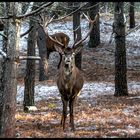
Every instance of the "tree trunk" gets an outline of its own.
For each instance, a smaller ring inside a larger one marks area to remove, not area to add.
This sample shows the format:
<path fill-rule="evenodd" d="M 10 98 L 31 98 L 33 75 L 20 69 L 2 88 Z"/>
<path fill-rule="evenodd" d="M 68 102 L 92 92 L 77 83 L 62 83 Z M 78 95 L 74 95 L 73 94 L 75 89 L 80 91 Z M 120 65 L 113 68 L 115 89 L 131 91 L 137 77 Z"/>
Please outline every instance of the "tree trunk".
<path fill-rule="evenodd" d="M 27 110 L 27 106 L 34 106 L 34 94 L 35 78 L 35 60 L 28 60 L 27 58 L 26 69 L 26 74 L 24 80 L 25 85 L 24 96 L 24 102 L 23 104 L 25 113 Z M 30 27 L 33 26 L 34 26 L 32 30 L 30 31 L 32 32 L 29 32 L 27 50 L 27 56 L 35 56 L 35 52 L 36 40 L 36 25 L 34 21 L 30 19 Z M 33 5 L 33 9 L 34 11 L 34 7 Z"/>
<path fill-rule="evenodd" d="M 74 13 L 73 16 L 73 23 L 74 37 L 74 42 L 76 39 L 76 42 L 80 40 L 81 40 L 82 36 L 81 33 L 80 18 L 80 11 L 78 11 Z M 81 69 L 82 57 L 82 49 L 75 57 L 75 63 L 78 68 Z M 74 2 L 74 6 L 76 6 L 76 10 L 78 8 L 80 3 L 78 2 Z M 77 34 L 77 39 L 76 37 Z M 82 43 L 81 45 L 83 46 Z"/>
<path fill-rule="evenodd" d="M 16 104 L 17 85 L 17 65 L 16 58 L 20 55 L 18 54 L 19 50 L 20 30 L 19 30 L 20 28 L 19 23 L 20 25 L 20 21 L 13 18 L 9 19 L 8 19 L 6 27 L 7 33 L 8 34 L 6 34 L 8 38 L 7 41 L 7 53 L 8 59 L 6 59 L 5 64 L 4 70 L 3 85 L 2 107 L 1 123 L 0 137 L 5 138 L 10 138 L 15 137 L 15 122 Z M 8 17 L 9 13 L 14 15 L 13 17 L 17 15 L 20 9 L 20 7 L 17 2 L 7 2 L 6 5 L 7 9 L 5 10 Z"/>
<path fill-rule="evenodd" d="M 125 39 L 125 28 L 123 12 L 124 12 L 123 9 L 124 3 L 122 2 L 116 2 L 115 5 L 114 23 L 115 42 L 115 92 L 114 96 L 121 96 L 128 95 L 127 82 L 127 67 L 126 56 Z"/>
<path fill-rule="evenodd" d="M 6 59 L 2 59 L 4 60 L 1 60 L 1 64 L 0 65 L 1 65 L 0 74 L 0 136 L 1 138 L 2 130 L 2 121 L 3 107 L 4 101 L 3 103 L 3 98 L 5 85 L 4 81 L 6 68 L 7 64 L 6 63 Z M 4 36 L 3 38 L 3 48 L 2 48 L 5 53 L 7 54 L 7 42 L 8 44 L 7 40 L 5 40 Z M 4 34 L 7 35 L 8 35 L 8 28 L 4 28 Z M 6 26 L 4 27 L 8 27 L 9 26 L 8 23 L 5 22 L 5 24 Z"/>
<path fill-rule="evenodd" d="M 48 58 L 46 58 L 47 56 L 46 40 L 46 34 L 43 27 L 38 24 L 37 25 L 37 44 L 39 52 L 39 57 L 40 55 L 41 59 L 39 62 L 39 81 L 43 81 L 49 79 L 48 74 L 47 76 L 48 72 Z M 37 17 L 41 24 L 44 25 L 45 25 L 45 21 L 47 20 L 43 21 L 40 17 Z M 46 14 L 48 13 L 44 12 L 46 13 L 41 13 L 41 16 L 44 18 L 46 18 Z M 40 5 L 43 3 L 37 2 L 36 5 Z"/>
<path fill-rule="evenodd" d="M 4 58 L 0 60 L 0 135 L 1 137 L 2 123 L 2 116 L 3 110 L 2 112 L 3 108 L 3 102 L 4 88 L 4 76 L 6 68 L 6 58 L 5 60 Z M 7 55 L 7 49 L 8 47 L 7 46 L 8 42 L 4 36 L 3 38 L 2 47 L 2 51 L 6 53 Z M 4 23 L 5 27 L 4 25 L 3 31 L 6 36 L 8 36 L 8 29 L 10 28 L 5 28 L 9 26 L 8 21 L 7 19 Z M 8 7 L 4 7 L 3 5 L 2 9 L 3 7 L 3 12 L 2 10 L 3 14 L 5 11 L 5 9 L 6 11 Z M 7 13 L 5 13 L 5 16 L 7 16 Z"/>
<path fill-rule="evenodd" d="M 130 23 L 130 28 L 134 28 L 135 26 L 135 15 L 134 6 L 134 2 L 130 2 L 130 6 L 129 9 L 130 7 L 129 11 Z"/>
<path fill-rule="evenodd" d="M 41 58 L 41 60 L 39 62 L 39 81 L 43 81 L 48 79 L 48 75 L 47 77 L 48 71 L 46 73 L 45 70 L 48 70 L 48 60 L 47 61 L 48 57 L 46 60 L 47 53 L 46 42 L 46 35 L 44 29 L 40 26 L 38 26 L 38 32 L 37 39 L 37 43 L 39 51 L 39 55 Z M 46 66 L 47 68 L 45 68 Z"/>
<path fill-rule="evenodd" d="M 89 44 L 88 42 L 88 44 L 90 48 L 97 47 L 100 43 L 100 31 L 99 20 L 98 18 L 95 25 L 94 23 L 94 26 L 90 34 Z M 98 2 L 90 2 L 90 6 L 95 6 L 93 8 L 89 9 L 89 14 L 91 19 L 94 20 L 95 18 L 95 17 L 99 11 L 99 6 Z"/>

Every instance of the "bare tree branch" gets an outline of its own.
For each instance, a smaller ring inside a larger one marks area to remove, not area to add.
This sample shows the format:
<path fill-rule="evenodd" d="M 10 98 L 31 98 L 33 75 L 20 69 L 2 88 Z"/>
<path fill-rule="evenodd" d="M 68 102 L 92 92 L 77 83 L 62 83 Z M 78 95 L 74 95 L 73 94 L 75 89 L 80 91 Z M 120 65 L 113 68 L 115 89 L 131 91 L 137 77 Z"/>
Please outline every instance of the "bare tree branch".
<path fill-rule="evenodd" d="M 30 16 L 31 16 L 39 12 L 44 9 L 44 8 L 49 6 L 55 2 L 50 2 L 41 6 L 37 9 L 27 14 L 17 16 L 18 19 L 24 18 Z"/>
<path fill-rule="evenodd" d="M 4 34 L 0 33 L 0 35 L 4 37 L 6 40 L 7 38 L 8 37 Z"/>
<path fill-rule="evenodd" d="M 19 56 L 19 60 L 24 60 L 29 59 L 34 60 L 38 60 L 42 59 L 38 56 Z"/>
<path fill-rule="evenodd" d="M 41 60 L 41 57 L 37 56 L 18 56 L 20 57 L 14 59 L 18 62 L 20 61 L 18 60 L 28 60 L 26 59 L 35 60 Z M 9 58 L 5 52 L 1 50 L 0 49 L 0 54 L 5 58 Z"/>
<path fill-rule="evenodd" d="M 1 53 L 3 57 L 6 58 L 7 56 L 7 55 L 4 51 L 0 50 L 0 55 Z"/>
<path fill-rule="evenodd" d="M 127 32 L 126 32 L 125 36 L 126 36 L 132 32 L 139 29 L 140 27 L 140 25 L 136 26 L 135 28 L 131 29 Z"/>
<path fill-rule="evenodd" d="M 27 14 L 17 16 L 14 18 L 20 19 L 31 16 L 38 13 L 39 12 L 44 9 L 44 8 L 49 6 L 55 2 L 50 2 L 48 3 L 47 3 L 41 6 L 37 9 Z M 0 19 L 6 19 L 13 18 L 13 15 L 9 15 L 8 17 L 0 17 Z"/>
<path fill-rule="evenodd" d="M 89 3 L 85 3 L 87 4 L 81 6 L 77 9 L 67 15 L 62 17 L 58 19 L 53 19 L 51 22 L 51 23 L 54 22 L 62 20 L 68 17 L 69 16 L 70 16 L 80 10 Z"/>
<path fill-rule="evenodd" d="M 61 3 L 60 6 L 61 7 L 67 10 L 69 10 L 73 8 L 77 8 L 77 7 L 73 5 L 74 6 L 66 7 L 65 4 Z M 96 6 L 101 4 L 101 2 L 99 2 L 95 5 L 84 8 L 80 9 L 83 11 L 88 10 L 95 7 Z M 89 2 L 88 1 L 88 3 L 89 3 Z M 86 4 L 87 4 L 87 3 L 86 2 Z"/>
<path fill-rule="evenodd" d="M 26 32 L 20 35 L 20 37 L 22 37 L 29 33 L 33 28 L 33 26 L 31 26 Z"/>

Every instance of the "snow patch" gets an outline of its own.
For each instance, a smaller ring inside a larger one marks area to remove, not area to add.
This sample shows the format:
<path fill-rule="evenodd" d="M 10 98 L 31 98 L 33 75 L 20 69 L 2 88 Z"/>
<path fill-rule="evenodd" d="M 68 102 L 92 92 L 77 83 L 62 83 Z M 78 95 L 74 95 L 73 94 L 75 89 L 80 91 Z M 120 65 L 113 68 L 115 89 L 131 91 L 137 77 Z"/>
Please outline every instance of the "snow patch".
<path fill-rule="evenodd" d="M 80 98 L 85 99 L 95 97 L 99 95 L 113 95 L 115 90 L 114 85 L 114 84 L 106 82 L 93 82 L 89 83 L 85 83 L 81 91 L 81 93 L 79 97 Z M 41 84 L 37 84 L 35 87 L 35 101 L 38 101 L 44 99 L 61 99 L 58 88 L 56 85 L 50 86 L 46 84 L 47 85 Z M 18 85 L 17 88 L 17 101 L 19 102 L 23 101 L 24 93 L 24 86 L 22 85 Z M 137 87 L 137 91 L 140 91 L 140 82 L 131 82 L 133 83 L 128 83 L 128 89 L 132 89 L 131 90 L 132 93 Z"/>

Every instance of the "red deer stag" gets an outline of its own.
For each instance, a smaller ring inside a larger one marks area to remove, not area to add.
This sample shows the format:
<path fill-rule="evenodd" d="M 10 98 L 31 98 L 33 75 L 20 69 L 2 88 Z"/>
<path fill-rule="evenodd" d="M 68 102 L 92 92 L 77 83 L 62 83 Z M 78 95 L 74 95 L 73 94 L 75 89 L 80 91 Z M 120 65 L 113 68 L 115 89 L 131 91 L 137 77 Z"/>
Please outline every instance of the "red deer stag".
<path fill-rule="evenodd" d="M 60 66 L 57 82 L 57 84 L 59 91 L 61 95 L 61 99 L 63 104 L 63 110 L 62 114 L 61 125 L 63 126 L 63 130 L 65 129 L 65 125 L 67 114 L 67 106 L 69 102 L 70 116 L 70 121 L 71 129 L 74 130 L 74 117 L 73 112 L 74 102 L 75 102 L 77 97 L 80 93 L 84 83 L 84 80 L 80 70 L 76 67 L 75 62 L 75 55 L 83 48 L 77 45 L 81 44 L 88 36 L 89 36 L 93 28 L 93 26 L 95 22 L 99 15 L 100 14 L 96 15 L 95 19 L 93 20 L 90 19 L 85 15 L 88 20 L 90 23 L 90 28 L 88 32 L 85 37 L 77 42 L 75 41 L 72 47 L 68 47 L 63 49 L 62 47 L 55 46 L 56 50 L 60 53 L 62 54 L 62 60 Z M 58 40 L 54 40 L 51 36 L 49 36 L 52 40 L 53 41 L 59 44 Z"/>
<path fill-rule="evenodd" d="M 50 24 L 52 22 L 53 18 L 53 16 L 47 23 L 46 21 L 44 25 L 40 24 L 40 25 L 43 29 L 45 31 L 46 39 L 47 56 L 46 57 L 47 61 L 48 61 L 50 53 L 56 51 L 55 47 L 53 46 L 57 45 L 57 46 L 62 48 L 62 49 L 67 47 L 70 40 L 69 36 L 66 34 L 62 32 L 57 33 L 50 35 L 48 33 L 47 27 L 49 23 Z M 60 62 L 59 60 L 58 68 L 59 68 L 62 58 L 61 54 L 59 52 L 60 58 Z M 53 37 L 52 38 L 58 41 L 58 43 L 55 43 L 55 42 L 51 40 L 49 36 Z M 48 63 L 47 66 L 45 68 L 46 72 L 48 72 Z M 45 19 L 44 19 L 40 16 L 43 21 L 43 23 Z"/>

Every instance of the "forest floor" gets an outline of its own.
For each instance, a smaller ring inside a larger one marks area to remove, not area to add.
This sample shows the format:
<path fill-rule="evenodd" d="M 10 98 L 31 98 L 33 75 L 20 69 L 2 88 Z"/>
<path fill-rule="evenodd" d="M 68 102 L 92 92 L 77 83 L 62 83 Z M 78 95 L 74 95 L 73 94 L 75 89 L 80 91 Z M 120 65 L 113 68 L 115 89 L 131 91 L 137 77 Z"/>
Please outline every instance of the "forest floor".
<path fill-rule="evenodd" d="M 16 120 L 16 134 L 18 138 L 116 138 L 133 138 L 140 137 L 140 90 L 133 92 L 130 88 L 129 92 L 129 96 L 121 97 L 116 97 L 112 94 L 113 95 L 102 95 L 94 96 L 89 98 L 83 97 L 77 99 L 74 109 L 75 129 L 74 133 L 70 130 L 69 121 L 69 116 L 68 114 L 66 125 L 66 130 L 64 133 L 60 124 L 62 109 L 62 104 L 60 99 L 56 98 L 45 98 L 41 100 L 35 102 L 35 106 L 36 106 L 38 110 L 27 113 L 23 112 L 22 104 L 18 103 L 17 105 Z M 85 43 L 82 55 L 82 72 L 86 83 L 90 83 L 94 82 L 99 83 L 101 82 L 114 84 L 114 45 L 107 42 L 101 44 L 96 48 L 87 48 Z M 127 50 L 128 69 L 127 78 L 128 82 L 140 82 L 140 67 L 134 66 L 134 64 L 139 64 L 140 60 L 140 55 L 135 56 L 133 53 L 135 51 L 128 51 L 130 50 L 140 50 L 140 47 L 132 44 L 128 42 L 126 48 L 127 46 Z M 56 67 L 58 63 L 57 59 L 53 59 L 53 57 L 59 57 L 56 53 L 52 53 L 49 62 L 49 79 L 42 82 L 38 82 L 38 75 L 36 78 L 36 84 L 42 84 L 52 86 L 56 85 L 55 81 L 56 77 L 58 71 Z M 23 78 L 24 75 L 18 77 L 18 84 L 21 85 L 24 83 Z M 90 94 L 94 94 L 94 92 L 90 90 Z M 38 67 L 37 69 L 37 75 L 38 73 Z"/>
<path fill-rule="evenodd" d="M 88 138 L 93 137 L 140 137 L 140 96 L 139 92 L 131 92 L 128 97 L 115 97 L 112 95 L 100 95 L 96 97 L 90 98 L 81 98 L 77 100 L 74 110 L 75 122 L 76 131 L 71 133 L 68 121 L 67 123 L 66 132 L 63 132 L 60 122 L 61 118 L 62 108 L 61 100 L 55 98 L 49 99 L 43 99 L 35 103 L 35 104 L 38 109 L 39 110 L 28 113 L 23 112 L 22 104 L 18 104 L 17 112 L 16 117 L 17 120 L 16 125 L 16 130 L 19 137 L 33 137 L 31 138 L 38 137 L 51 138 L 51 137 L 55 138 L 60 137 L 60 138 L 67 137 L 81 137 L 79 138 L 86 137 Z M 102 44 L 96 48 L 91 49 L 87 49 L 87 48 L 83 50 L 83 58 L 82 67 L 84 72 L 83 73 L 85 79 L 85 83 L 88 82 L 109 82 L 114 83 L 114 69 L 111 63 L 101 63 L 101 60 L 111 60 L 111 54 L 107 55 L 108 51 L 104 48 L 110 48 Z M 129 70 L 127 76 L 129 81 L 140 81 L 140 71 L 133 70 Z M 55 73 L 56 66 L 54 65 L 50 68 L 49 72 L 50 80 L 42 82 L 38 82 L 36 83 L 50 84 L 48 86 L 55 85 L 55 81 L 53 80 Z M 95 62 L 98 58 L 98 64 Z M 69 121 L 69 115 L 67 119 Z"/>

